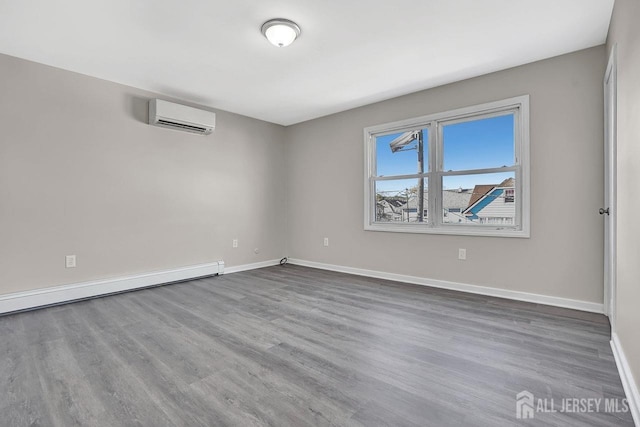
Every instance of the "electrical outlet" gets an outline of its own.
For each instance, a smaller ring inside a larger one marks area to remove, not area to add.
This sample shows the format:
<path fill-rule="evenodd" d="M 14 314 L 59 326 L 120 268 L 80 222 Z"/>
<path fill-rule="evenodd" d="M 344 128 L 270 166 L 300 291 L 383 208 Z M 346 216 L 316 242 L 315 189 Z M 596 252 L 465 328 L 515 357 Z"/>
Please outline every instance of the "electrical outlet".
<path fill-rule="evenodd" d="M 232 247 L 234 248 L 238 248 L 238 239 L 233 239 L 232 243 Z"/>
<path fill-rule="evenodd" d="M 76 255 L 67 255 L 65 258 L 65 262 L 66 268 L 75 268 L 77 264 L 76 263 Z"/>
<path fill-rule="evenodd" d="M 460 248 L 458 251 L 458 259 L 461 260 L 466 260 L 466 249 Z"/>
<path fill-rule="evenodd" d="M 329 239 L 330 238 L 326 237 L 324 239 L 323 245 L 326 247 L 330 246 L 329 245 Z"/>

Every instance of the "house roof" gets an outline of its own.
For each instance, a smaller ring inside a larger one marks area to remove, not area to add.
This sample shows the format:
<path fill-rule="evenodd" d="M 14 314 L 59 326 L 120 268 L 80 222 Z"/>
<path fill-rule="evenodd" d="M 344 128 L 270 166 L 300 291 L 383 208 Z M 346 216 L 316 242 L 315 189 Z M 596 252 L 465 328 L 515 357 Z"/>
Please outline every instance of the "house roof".
<path fill-rule="evenodd" d="M 500 188 L 509 187 L 514 187 L 515 185 L 515 179 L 513 178 L 508 178 L 501 183 L 496 186 Z"/>
<path fill-rule="evenodd" d="M 484 184 L 474 186 L 473 194 L 468 204 L 467 208 L 472 206 L 488 194 L 495 188 L 500 188 L 515 187 L 515 178 L 507 178 L 499 184 L 494 184 L 488 185 Z"/>
<path fill-rule="evenodd" d="M 474 188 L 473 193 L 471 197 L 467 206 L 468 207 L 472 206 L 498 185 L 492 184 L 488 185 L 484 184 L 482 185 L 476 185 Z"/>
<path fill-rule="evenodd" d="M 443 208 L 446 209 L 458 208 L 464 210 L 469 205 L 469 201 L 472 194 L 472 191 L 468 189 L 462 190 L 443 190 Z M 382 201 L 377 203 L 386 202 L 395 212 L 397 208 L 402 209 L 417 209 L 418 199 L 414 193 L 409 197 L 408 206 L 405 198 L 391 197 L 384 198 Z M 424 192 L 424 207 L 427 208 L 428 204 L 428 193 Z"/>
<path fill-rule="evenodd" d="M 405 203 L 405 202 L 399 199 L 395 198 L 384 199 L 390 206 L 396 207 L 396 208 L 404 205 Z"/>
<path fill-rule="evenodd" d="M 466 208 L 472 195 L 472 191 L 470 190 L 466 189 L 461 191 L 457 190 L 447 190 L 443 191 L 443 208 L 446 209 L 458 208 L 462 210 Z"/>

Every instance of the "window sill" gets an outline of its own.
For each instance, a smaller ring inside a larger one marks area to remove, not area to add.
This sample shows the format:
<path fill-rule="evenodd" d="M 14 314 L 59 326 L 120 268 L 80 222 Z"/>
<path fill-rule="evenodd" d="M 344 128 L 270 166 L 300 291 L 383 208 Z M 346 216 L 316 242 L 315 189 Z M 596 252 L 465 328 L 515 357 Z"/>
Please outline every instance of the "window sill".
<path fill-rule="evenodd" d="M 364 225 L 365 231 L 373 231 L 402 233 L 425 234 L 453 235 L 468 236 L 495 237 L 522 238 L 530 238 L 530 234 L 528 230 L 507 229 L 500 229 L 496 227 L 486 226 L 475 226 L 471 227 L 465 226 L 443 226 L 436 228 L 431 226 L 416 224 L 385 224 L 376 223 Z"/>

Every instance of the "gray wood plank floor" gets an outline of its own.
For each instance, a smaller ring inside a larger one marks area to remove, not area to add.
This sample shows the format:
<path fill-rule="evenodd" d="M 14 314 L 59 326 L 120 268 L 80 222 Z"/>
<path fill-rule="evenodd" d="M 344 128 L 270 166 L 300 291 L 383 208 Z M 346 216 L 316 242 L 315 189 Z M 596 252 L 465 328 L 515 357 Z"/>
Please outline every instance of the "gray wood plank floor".
<path fill-rule="evenodd" d="M 510 425 L 633 426 L 630 413 L 536 413 L 534 420 L 516 420 L 515 394 L 525 390 L 558 403 L 563 398 L 624 398 L 624 394 L 609 345 L 609 324 L 604 316 L 287 265 L 159 287 L 34 311 L 0 317 L 0 425 L 5 426 L 328 426 L 506 426 Z"/>

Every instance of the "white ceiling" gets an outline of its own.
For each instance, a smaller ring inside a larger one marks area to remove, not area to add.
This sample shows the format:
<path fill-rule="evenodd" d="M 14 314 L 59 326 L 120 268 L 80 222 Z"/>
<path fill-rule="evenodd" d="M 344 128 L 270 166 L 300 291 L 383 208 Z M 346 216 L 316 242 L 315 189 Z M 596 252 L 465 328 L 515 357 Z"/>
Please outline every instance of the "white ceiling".
<path fill-rule="evenodd" d="M 605 40 L 614 0 L 227 0 L 0 0 L 0 52 L 42 63 L 284 125 L 288 125 L 416 91 L 602 44 Z M 278 17 L 294 20 L 302 29 L 302 36 L 288 48 L 275 48 L 263 38 L 259 28 L 264 21 Z"/>

